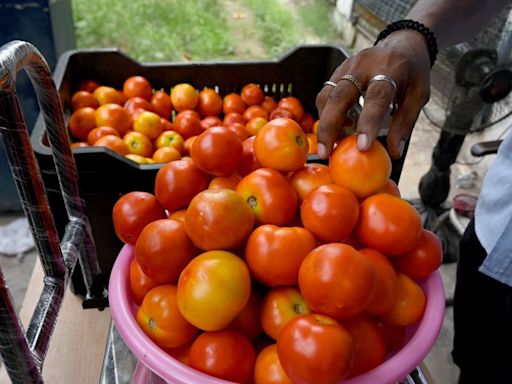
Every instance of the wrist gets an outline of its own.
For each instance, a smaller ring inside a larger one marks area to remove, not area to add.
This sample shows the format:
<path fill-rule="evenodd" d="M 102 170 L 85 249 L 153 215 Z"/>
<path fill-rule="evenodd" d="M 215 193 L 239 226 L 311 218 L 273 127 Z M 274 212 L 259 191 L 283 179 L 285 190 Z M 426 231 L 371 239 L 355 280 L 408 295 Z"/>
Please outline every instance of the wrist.
<path fill-rule="evenodd" d="M 399 30 L 392 33 L 384 39 L 380 41 L 377 45 L 381 47 L 389 47 L 398 48 L 403 51 L 405 46 L 408 52 L 414 54 L 417 60 L 422 63 L 428 68 L 430 68 L 430 57 L 426 41 L 422 34 L 416 31 L 404 29 L 405 30 Z"/>

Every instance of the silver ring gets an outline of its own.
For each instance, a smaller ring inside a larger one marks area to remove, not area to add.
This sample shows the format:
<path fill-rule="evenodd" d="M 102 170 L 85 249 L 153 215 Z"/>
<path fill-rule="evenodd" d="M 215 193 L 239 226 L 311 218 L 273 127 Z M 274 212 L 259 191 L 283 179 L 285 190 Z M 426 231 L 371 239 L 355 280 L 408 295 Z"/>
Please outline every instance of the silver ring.
<path fill-rule="evenodd" d="M 372 82 L 377 81 L 385 81 L 391 85 L 394 89 L 395 93 L 397 89 L 397 85 L 395 81 L 391 78 L 385 75 L 381 74 L 380 74 L 371 78 L 368 83 L 368 87 Z"/>
<path fill-rule="evenodd" d="M 349 74 L 345 74 L 347 75 L 342 76 L 340 80 L 340 81 L 345 80 L 346 80 L 352 83 L 358 90 L 361 96 L 363 93 L 363 88 L 361 82 L 353 76 Z"/>
<path fill-rule="evenodd" d="M 324 85 L 328 85 L 334 87 L 338 86 L 337 85 L 335 82 L 331 81 L 326 81 L 325 80 Z"/>

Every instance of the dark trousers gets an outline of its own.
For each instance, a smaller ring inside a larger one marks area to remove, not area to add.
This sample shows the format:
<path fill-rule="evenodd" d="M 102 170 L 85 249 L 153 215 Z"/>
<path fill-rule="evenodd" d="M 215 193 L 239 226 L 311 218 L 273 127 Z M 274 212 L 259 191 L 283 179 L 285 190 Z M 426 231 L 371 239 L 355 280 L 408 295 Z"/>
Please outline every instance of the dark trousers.
<path fill-rule="evenodd" d="M 461 370 L 459 384 L 512 384 L 512 287 L 501 283 L 489 277 L 478 271 L 486 255 L 475 233 L 473 220 L 471 221 L 460 243 L 460 253 L 457 269 L 457 276 L 454 300 L 454 346 L 452 354 L 455 363 Z"/>

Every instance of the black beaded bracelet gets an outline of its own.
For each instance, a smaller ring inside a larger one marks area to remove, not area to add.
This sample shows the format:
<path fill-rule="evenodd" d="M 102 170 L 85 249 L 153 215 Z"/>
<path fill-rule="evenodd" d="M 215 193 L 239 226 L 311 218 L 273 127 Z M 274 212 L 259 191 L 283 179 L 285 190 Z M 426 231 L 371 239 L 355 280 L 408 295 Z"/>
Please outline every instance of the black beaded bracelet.
<path fill-rule="evenodd" d="M 431 68 L 434 64 L 438 53 L 437 41 L 432 31 L 427 27 L 423 24 L 414 20 L 409 19 L 405 19 L 396 21 L 388 25 L 384 30 L 380 32 L 374 44 L 376 45 L 382 40 L 388 36 L 393 32 L 400 30 L 407 29 L 414 30 L 422 34 L 425 38 L 430 59 Z"/>

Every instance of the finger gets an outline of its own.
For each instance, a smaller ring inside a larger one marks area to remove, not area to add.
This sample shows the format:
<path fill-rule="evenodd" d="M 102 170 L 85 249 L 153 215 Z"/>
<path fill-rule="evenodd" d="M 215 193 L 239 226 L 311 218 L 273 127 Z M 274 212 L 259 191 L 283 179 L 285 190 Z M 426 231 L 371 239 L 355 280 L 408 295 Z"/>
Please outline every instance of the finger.
<path fill-rule="evenodd" d="M 390 106 L 393 100 L 395 93 L 394 87 L 386 81 L 374 81 L 369 85 L 365 95 L 363 108 L 358 121 L 356 130 L 358 135 L 357 140 L 357 145 L 359 150 L 364 151 L 370 147 L 376 137 L 384 119 L 390 114 Z"/>
<path fill-rule="evenodd" d="M 330 155 L 334 143 L 338 137 L 342 130 L 344 121 L 350 108 L 358 99 L 360 94 L 358 90 L 350 81 L 342 80 L 337 86 L 330 90 L 327 101 L 321 115 L 318 130 L 318 154 L 320 158 L 325 159 Z"/>
<path fill-rule="evenodd" d="M 415 123 L 424 104 L 421 99 L 418 98 L 411 95 L 406 95 L 403 100 L 393 118 L 388 131 L 387 142 L 388 152 L 393 159 L 399 159 L 402 157 L 404 148 L 407 140 L 410 136 Z"/>
<path fill-rule="evenodd" d="M 316 105 L 318 112 L 318 116 L 321 116 L 326 105 L 330 93 L 334 86 L 324 84 L 322 89 L 317 96 L 316 101 Z M 339 65 L 336 69 L 331 76 L 329 80 L 337 84 L 341 78 L 346 72 L 346 70 L 350 67 L 350 63 L 353 58 L 349 58 Z"/>

